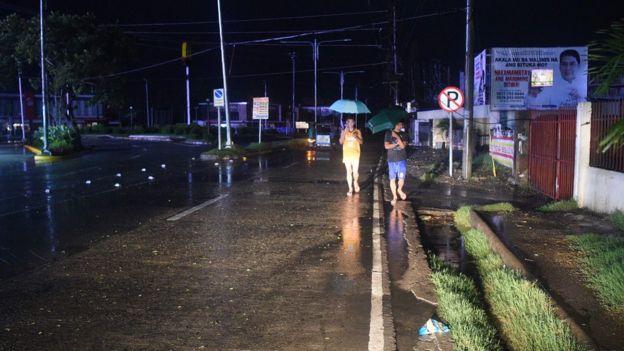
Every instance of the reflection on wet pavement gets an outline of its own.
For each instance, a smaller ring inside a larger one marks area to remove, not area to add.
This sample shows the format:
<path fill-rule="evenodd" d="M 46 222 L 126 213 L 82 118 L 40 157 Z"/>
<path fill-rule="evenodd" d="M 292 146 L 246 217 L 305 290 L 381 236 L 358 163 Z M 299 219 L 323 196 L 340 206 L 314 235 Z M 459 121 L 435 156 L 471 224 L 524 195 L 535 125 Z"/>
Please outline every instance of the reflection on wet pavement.
<path fill-rule="evenodd" d="M 93 149 L 83 156 L 57 163 L 36 164 L 32 156 L 19 147 L 0 146 L 0 279 L 48 262 L 58 256 L 80 251 L 104 237 L 135 228 L 156 215 L 165 216 L 182 208 L 191 207 L 229 190 L 234 182 L 247 180 L 270 168 L 293 162 L 293 158 L 301 158 L 302 154 L 284 153 L 277 155 L 265 155 L 235 162 L 230 161 L 208 162 L 199 161 L 199 154 L 203 148 L 182 145 L 89 139 Z"/>
<path fill-rule="evenodd" d="M 359 195 L 345 199 L 342 207 L 341 216 L 342 242 L 338 255 L 339 272 L 343 272 L 350 278 L 354 278 L 365 271 L 361 261 L 361 246 L 362 236 L 360 220 L 360 202 Z"/>
<path fill-rule="evenodd" d="M 395 281 L 400 280 L 407 266 L 407 245 L 404 236 L 404 230 L 403 213 L 394 207 L 390 212 L 386 229 L 386 234 L 388 257 L 388 267 L 391 280 Z"/>

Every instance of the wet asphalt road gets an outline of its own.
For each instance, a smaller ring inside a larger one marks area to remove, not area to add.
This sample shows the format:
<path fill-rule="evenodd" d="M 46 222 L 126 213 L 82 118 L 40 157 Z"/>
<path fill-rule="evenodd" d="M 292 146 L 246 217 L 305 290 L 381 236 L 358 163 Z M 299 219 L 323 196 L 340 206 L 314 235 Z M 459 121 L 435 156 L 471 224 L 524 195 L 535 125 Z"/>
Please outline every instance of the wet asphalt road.
<path fill-rule="evenodd" d="M 170 144 L 99 141 L 93 152 L 78 159 L 41 167 L 15 156 L 1 168 L 3 202 L 0 212 L 4 268 L 11 276 L 0 286 L 0 350 L 88 350 L 307 349 L 358 350 L 367 349 L 369 325 L 372 197 L 371 176 L 380 152 L 365 153 L 360 166 L 364 186 L 361 194 L 348 199 L 338 152 L 287 152 L 231 164 L 196 161 L 201 148 Z M 176 221 L 165 220 L 176 213 L 221 195 L 220 200 Z"/>
<path fill-rule="evenodd" d="M 81 157 L 57 163 L 36 164 L 28 153 L 9 145 L 1 146 L 0 182 L 0 278 L 6 278 L 69 254 L 81 251 L 103 238 L 135 229 L 150 218 L 176 212 L 180 207 L 192 206 L 214 197 L 223 189 L 230 187 L 233 183 L 250 177 L 271 167 L 294 162 L 292 153 L 261 157 L 245 163 L 201 162 L 198 157 L 203 148 L 184 144 L 131 142 L 89 137 L 85 143 L 93 149 Z"/>

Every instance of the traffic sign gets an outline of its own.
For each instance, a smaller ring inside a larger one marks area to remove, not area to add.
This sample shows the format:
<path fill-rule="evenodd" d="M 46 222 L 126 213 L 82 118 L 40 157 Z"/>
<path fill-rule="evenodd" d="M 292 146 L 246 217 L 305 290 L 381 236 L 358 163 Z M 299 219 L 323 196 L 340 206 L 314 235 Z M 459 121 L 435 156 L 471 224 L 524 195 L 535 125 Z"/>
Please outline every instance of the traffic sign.
<path fill-rule="evenodd" d="M 255 119 L 268 119 L 269 117 L 269 98 L 267 97 L 254 97 L 253 99 L 253 103 L 252 118 Z"/>
<path fill-rule="evenodd" d="M 223 107 L 224 105 L 224 93 L 223 89 L 214 89 L 213 94 L 213 100 L 214 102 L 213 106 L 218 107 Z"/>
<path fill-rule="evenodd" d="M 442 90 L 438 97 L 438 103 L 441 108 L 445 111 L 450 112 L 454 112 L 462 108 L 465 100 L 463 92 L 458 88 L 454 86 L 448 86 Z"/>

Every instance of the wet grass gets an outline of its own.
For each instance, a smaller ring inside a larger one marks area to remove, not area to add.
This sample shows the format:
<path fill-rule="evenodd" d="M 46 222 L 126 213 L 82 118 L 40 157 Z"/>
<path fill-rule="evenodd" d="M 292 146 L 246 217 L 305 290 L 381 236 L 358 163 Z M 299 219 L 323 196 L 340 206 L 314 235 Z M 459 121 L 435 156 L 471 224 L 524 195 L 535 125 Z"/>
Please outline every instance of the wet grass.
<path fill-rule="evenodd" d="M 570 237 L 576 247 L 584 253 L 581 259 L 581 268 L 588 282 L 590 287 L 596 291 L 601 302 L 607 309 L 619 314 L 624 313 L 624 239 L 597 235 L 593 234 L 586 234 Z"/>
<path fill-rule="evenodd" d="M 568 325 L 558 318 L 553 308 L 549 297 L 534 283 L 527 280 L 515 271 L 505 267 L 501 257 L 490 248 L 485 234 L 472 228 L 469 221 L 469 213 L 470 207 L 462 207 L 455 214 L 456 226 L 464 236 L 466 250 L 475 261 L 482 282 L 485 299 L 493 316 L 498 321 L 498 328 L 502 338 L 510 350 L 582 350 L 574 338 Z"/>
<path fill-rule="evenodd" d="M 555 201 L 540 207 L 537 211 L 546 212 L 563 212 L 572 211 L 578 209 L 578 203 L 574 200 L 565 200 L 561 201 Z"/>
<path fill-rule="evenodd" d="M 609 217 L 609 218 L 613 225 L 614 225 L 622 231 L 624 231 L 624 212 L 623 212 L 619 210 L 615 210 Z"/>
<path fill-rule="evenodd" d="M 475 208 L 476 210 L 484 212 L 499 212 L 509 213 L 517 210 L 511 203 L 505 202 L 501 202 L 503 203 L 498 203 L 483 205 Z"/>
<path fill-rule="evenodd" d="M 474 282 L 468 277 L 452 269 L 433 256 L 431 261 L 432 269 L 431 278 L 438 297 L 438 312 L 443 319 L 449 323 L 455 350 L 501 350 L 501 344 L 495 329 L 489 321 L 477 288 Z"/>

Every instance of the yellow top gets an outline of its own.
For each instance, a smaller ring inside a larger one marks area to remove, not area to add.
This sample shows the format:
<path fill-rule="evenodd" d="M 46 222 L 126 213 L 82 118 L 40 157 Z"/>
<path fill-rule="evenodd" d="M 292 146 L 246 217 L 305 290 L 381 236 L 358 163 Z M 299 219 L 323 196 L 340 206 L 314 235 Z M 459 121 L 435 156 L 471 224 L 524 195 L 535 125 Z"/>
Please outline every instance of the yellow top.
<path fill-rule="evenodd" d="M 360 144 L 356 137 L 357 135 L 361 140 L 361 132 L 355 128 L 353 131 L 345 131 L 343 146 L 343 162 L 348 161 L 355 160 L 359 160 L 360 156 Z"/>

